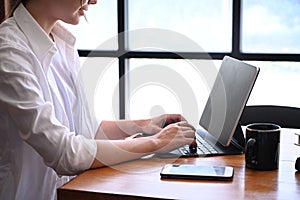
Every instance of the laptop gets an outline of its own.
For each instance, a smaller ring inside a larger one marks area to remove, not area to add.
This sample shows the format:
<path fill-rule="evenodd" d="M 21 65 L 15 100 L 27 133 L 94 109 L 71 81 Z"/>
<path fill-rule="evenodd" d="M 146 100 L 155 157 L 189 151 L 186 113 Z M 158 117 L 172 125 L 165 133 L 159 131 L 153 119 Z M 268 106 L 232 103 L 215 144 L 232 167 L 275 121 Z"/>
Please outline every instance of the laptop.
<path fill-rule="evenodd" d="M 168 157 L 172 156 L 187 157 L 210 156 L 227 155 L 241 154 L 244 152 L 245 140 L 239 121 L 247 102 L 260 70 L 259 68 L 245 63 L 241 61 L 225 55 L 211 90 L 206 104 L 200 119 L 198 127 L 196 129 L 196 133 L 197 149 L 191 150 L 188 145 L 185 146 L 165 154 L 159 154 L 158 157 Z"/>

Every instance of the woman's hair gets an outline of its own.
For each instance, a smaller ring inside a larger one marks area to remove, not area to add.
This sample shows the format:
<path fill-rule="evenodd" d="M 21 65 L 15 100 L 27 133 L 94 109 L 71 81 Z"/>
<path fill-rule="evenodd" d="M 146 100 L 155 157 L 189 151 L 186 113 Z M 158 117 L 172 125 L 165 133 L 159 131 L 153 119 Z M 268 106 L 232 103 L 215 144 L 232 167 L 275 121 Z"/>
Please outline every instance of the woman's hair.
<path fill-rule="evenodd" d="M 29 0 L 10 0 L 10 9 L 7 13 L 9 14 L 5 17 L 7 18 L 12 17 L 14 12 L 18 6 L 19 6 L 22 2 L 25 6 L 26 4 Z"/>

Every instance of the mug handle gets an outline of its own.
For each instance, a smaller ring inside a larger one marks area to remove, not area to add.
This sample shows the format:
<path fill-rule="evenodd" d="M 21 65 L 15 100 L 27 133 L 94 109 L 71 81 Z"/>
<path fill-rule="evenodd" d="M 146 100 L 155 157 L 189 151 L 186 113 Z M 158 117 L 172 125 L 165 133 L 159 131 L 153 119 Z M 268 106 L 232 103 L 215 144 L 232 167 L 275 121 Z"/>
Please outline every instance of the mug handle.
<path fill-rule="evenodd" d="M 246 151 L 245 149 L 246 157 L 246 165 L 247 163 L 250 164 L 256 164 L 256 159 L 255 161 L 256 156 L 254 154 L 254 145 L 256 141 L 254 138 L 251 138 L 247 141 L 246 146 Z"/>

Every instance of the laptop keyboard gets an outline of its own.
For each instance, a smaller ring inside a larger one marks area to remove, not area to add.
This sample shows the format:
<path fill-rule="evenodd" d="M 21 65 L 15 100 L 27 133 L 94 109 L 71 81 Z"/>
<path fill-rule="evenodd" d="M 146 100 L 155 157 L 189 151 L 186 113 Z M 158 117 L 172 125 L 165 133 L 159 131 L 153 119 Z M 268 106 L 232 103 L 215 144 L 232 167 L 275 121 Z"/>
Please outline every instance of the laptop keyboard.
<path fill-rule="evenodd" d="M 197 135 L 197 140 L 196 138 L 197 144 L 197 154 L 206 154 L 204 155 L 210 154 L 214 154 L 218 152 L 214 147 L 204 140 L 201 136 Z M 185 146 L 184 146 L 179 149 L 182 154 L 191 154 L 189 148 L 189 146 L 187 145 Z"/>
<path fill-rule="evenodd" d="M 201 137 L 199 137 L 201 136 L 197 137 L 197 143 L 198 147 L 197 145 L 198 150 L 196 151 L 201 150 L 199 151 L 205 154 L 216 153 L 217 153 L 217 150 L 211 145 L 207 142 Z"/>

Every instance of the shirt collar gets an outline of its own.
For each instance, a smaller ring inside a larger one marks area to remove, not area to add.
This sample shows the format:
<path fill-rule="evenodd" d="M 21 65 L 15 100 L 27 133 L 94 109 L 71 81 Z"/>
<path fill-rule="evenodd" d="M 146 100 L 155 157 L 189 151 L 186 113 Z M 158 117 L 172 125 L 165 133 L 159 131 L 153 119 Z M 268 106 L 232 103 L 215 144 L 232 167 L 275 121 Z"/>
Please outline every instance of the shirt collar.
<path fill-rule="evenodd" d="M 45 71 L 47 71 L 50 65 L 53 56 L 57 50 L 53 42 L 47 34 L 40 26 L 27 10 L 22 3 L 18 7 L 14 13 L 14 17 L 17 23 L 28 39 L 34 53 L 37 57 L 41 63 Z M 73 48 L 76 40 L 74 36 L 61 25 L 57 22 L 52 31 L 55 35 L 59 37 L 63 40 L 69 45 Z"/>
<path fill-rule="evenodd" d="M 59 23 L 57 22 L 52 31 L 57 36 L 64 41 L 69 45 L 74 48 L 76 40 L 76 39 L 72 33 L 70 32 L 63 26 Z"/>

